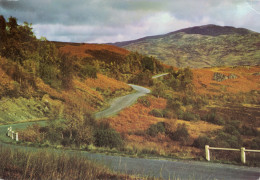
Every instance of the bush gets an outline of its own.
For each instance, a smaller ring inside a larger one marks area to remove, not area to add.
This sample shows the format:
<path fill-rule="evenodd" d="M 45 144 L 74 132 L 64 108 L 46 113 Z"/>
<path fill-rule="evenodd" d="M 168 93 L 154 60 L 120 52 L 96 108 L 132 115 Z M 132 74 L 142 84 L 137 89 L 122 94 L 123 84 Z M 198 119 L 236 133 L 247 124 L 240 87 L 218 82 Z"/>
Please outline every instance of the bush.
<path fill-rule="evenodd" d="M 140 97 L 138 100 L 139 103 L 146 107 L 150 107 L 151 106 L 151 102 L 146 98 L 148 97 L 143 96 L 145 97 Z"/>
<path fill-rule="evenodd" d="M 159 122 L 156 124 L 152 124 L 147 130 L 147 134 L 153 137 L 154 137 L 159 133 L 165 133 L 166 129 L 165 131 L 165 123 L 163 122 Z"/>
<path fill-rule="evenodd" d="M 114 129 L 109 128 L 107 129 L 102 129 L 96 130 L 94 137 L 95 137 L 95 145 L 99 147 L 119 148 L 123 146 L 123 141 L 119 133 L 114 130 Z"/>
<path fill-rule="evenodd" d="M 177 99 L 176 98 L 174 99 L 170 98 L 172 99 L 168 99 L 167 103 L 167 107 L 170 109 L 172 109 L 176 111 L 180 109 L 182 105 L 182 103 Z"/>
<path fill-rule="evenodd" d="M 169 134 L 169 137 L 173 140 L 177 141 L 186 142 L 188 140 L 189 136 L 189 134 L 187 128 L 185 124 L 178 124 L 176 131 L 173 132 Z"/>
<path fill-rule="evenodd" d="M 93 66 L 89 64 L 87 64 L 85 65 L 81 67 L 80 66 L 79 76 L 82 78 L 87 78 L 85 77 L 93 78 L 97 78 L 97 69 Z"/>
<path fill-rule="evenodd" d="M 235 148 L 240 148 L 242 144 L 241 137 L 226 133 L 227 132 L 220 131 L 214 141 L 214 146 L 221 147 L 225 147 L 230 148 L 228 147 Z"/>
<path fill-rule="evenodd" d="M 163 112 L 161 110 L 157 109 L 154 109 L 148 113 L 151 115 L 157 117 L 163 117 Z"/>
<path fill-rule="evenodd" d="M 253 149 L 260 149 L 260 137 L 259 136 L 257 137 L 252 140 L 251 147 Z"/>
<path fill-rule="evenodd" d="M 177 116 L 173 111 L 166 109 L 164 109 L 162 113 L 163 113 L 163 117 L 170 119 L 177 118 Z"/>
<path fill-rule="evenodd" d="M 142 72 L 133 77 L 134 78 L 129 79 L 128 83 L 129 81 L 129 83 L 141 85 L 146 86 L 151 86 L 153 85 L 153 81 L 151 72 L 147 71 L 143 72 Z"/>
<path fill-rule="evenodd" d="M 250 127 L 246 125 L 243 125 L 240 130 L 241 134 L 244 135 L 253 136 L 257 136 L 259 134 L 258 131 L 256 127 L 251 127 L 253 126 Z"/>
<path fill-rule="evenodd" d="M 205 115 L 206 116 L 201 117 L 202 120 L 209 122 L 214 124 L 221 125 L 225 124 L 225 122 L 223 118 L 221 116 L 217 115 L 216 111 L 214 110 L 212 110 L 212 111 Z"/>
<path fill-rule="evenodd" d="M 223 130 L 224 132 L 234 136 L 240 136 L 240 132 L 237 130 L 239 129 L 232 125 L 226 125 Z"/>
<path fill-rule="evenodd" d="M 188 121 L 198 120 L 199 119 L 198 115 L 195 114 L 191 112 L 184 112 L 182 115 L 182 119 Z"/>
<path fill-rule="evenodd" d="M 204 145 L 209 145 L 211 143 L 211 139 L 206 136 L 199 136 L 198 138 L 194 140 L 193 146 L 199 148 L 203 148 L 206 146 Z"/>

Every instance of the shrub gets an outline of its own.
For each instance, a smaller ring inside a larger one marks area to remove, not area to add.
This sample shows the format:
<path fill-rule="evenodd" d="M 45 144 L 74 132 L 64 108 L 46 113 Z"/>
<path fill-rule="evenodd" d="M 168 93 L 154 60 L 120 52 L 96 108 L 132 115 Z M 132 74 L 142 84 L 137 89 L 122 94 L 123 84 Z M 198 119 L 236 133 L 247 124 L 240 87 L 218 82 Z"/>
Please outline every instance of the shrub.
<path fill-rule="evenodd" d="M 146 86 L 152 86 L 153 84 L 152 76 L 151 72 L 147 71 L 143 72 L 142 72 L 133 77 L 134 78 L 129 79 L 128 83 L 129 82 L 130 83 Z"/>
<path fill-rule="evenodd" d="M 140 97 L 138 100 L 139 103 L 146 107 L 150 107 L 151 106 L 151 102 L 146 98 L 148 97 L 143 96 L 145 97 Z"/>
<path fill-rule="evenodd" d="M 194 146 L 198 148 L 203 148 L 206 146 L 204 145 L 209 145 L 211 143 L 211 139 L 206 136 L 199 136 L 198 138 L 194 140 L 193 146 Z"/>
<path fill-rule="evenodd" d="M 258 131 L 256 127 L 251 127 L 253 126 L 250 127 L 246 125 L 243 125 L 240 130 L 241 134 L 244 135 L 253 136 L 257 136 L 258 135 Z"/>
<path fill-rule="evenodd" d="M 168 99 L 167 103 L 167 107 L 176 111 L 180 109 L 182 105 L 182 103 L 177 99 L 176 98 L 174 99 L 170 98 L 172 99 Z"/>
<path fill-rule="evenodd" d="M 166 129 L 165 131 L 165 123 L 163 122 L 159 122 L 156 124 L 152 124 L 147 130 L 147 134 L 153 137 L 154 137 L 159 133 L 165 133 Z"/>
<path fill-rule="evenodd" d="M 87 78 L 85 77 L 93 78 L 97 78 L 97 69 L 93 66 L 89 64 L 87 64 L 85 65 L 81 67 L 80 66 L 79 76 L 82 78 Z"/>
<path fill-rule="evenodd" d="M 239 129 L 234 126 L 229 124 L 230 125 L 226 125 L 223 130 L 224 132 L 234 136 L 240 136 L 240 132 L 238 131 Z"/>
<path fill-rule="evenodd" d="M 204 116 L 200 118 L 203 120 L 214 124 L 221 125 L 225 124 L 225 122 L 223 118 L 217 114 L 215 110 L 211 110 L 211 112 L 210 112 Z"/>
<path fill-rule="evenodd" d="M 95 145 L 101 147 L 118 148 L 119 148 L 123 146 L 123 141 L 119 133 L 114 130 L 114 129 L 109 128 L 107 129 L 102 129 L 96 130 L 94 137 L 95 137 Z"/>
<path fill-rule="evenodd" d="M 253 149 L 260 149 L 260 137 L 259 136 L 257 137 L 252 140 L 251 147 Z"/>
<path fill-rule="evenodd" d="M 184 142 L 186 142 L 188 140 L 189 136 L 189 134 L 187 128 L 185 124 L 178 124 L 176 131 L 173 132 L 169 134 L 169 137 L 173 140 Z"/>
<path fill-rule="evenodd" d="M 184 112 L 182 115 L 182 119 L 188 121 L 198 120 L 199 119 L 198 115 L 195 114 L 191 112 Z"/>
<path fill-rule="evenodd" d="M 163 117 L 170 119 L 177 118 L 177 116 L 173 111 L 166 109 L 165 109 L 161 112 L 163 113 Z"/>
<path fill-rule="evenodd" d="M 236 148 L 240 148 L 242 144 L 241 138 L 240 136 L 236 136 L 231 134 L 229 134 L 223 131 L 220 131 L 214 141 L 214 145 L 220 147 L 227 147 Z"/>
<path fill-rule="evenodd" d="M 161 110 L 157 109 L 154 109 L 148 113 L 151 115 L 157 117 L 163 117 L 163 114 Z"/>

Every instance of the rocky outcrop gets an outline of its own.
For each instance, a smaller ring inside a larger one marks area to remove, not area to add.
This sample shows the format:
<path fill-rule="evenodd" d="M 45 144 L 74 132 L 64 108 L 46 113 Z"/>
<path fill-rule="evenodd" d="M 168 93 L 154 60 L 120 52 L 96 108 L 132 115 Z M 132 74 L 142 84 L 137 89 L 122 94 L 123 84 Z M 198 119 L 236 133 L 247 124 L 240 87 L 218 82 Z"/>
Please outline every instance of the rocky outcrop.
<path fill-rule="evenodd" d="M 228 76 L 221 73 L 215 72 L 213 76 L 213 80 L 220 82 L 228 79 L 236 79 L 237 77 L 237 75 L 233 74 L 228 75 Z"/>
<path fill-rule="evenodd" d="M 256 73 L 252 74 L 255 76 L 260 76 L 260 72 L 258 72 Z"/>

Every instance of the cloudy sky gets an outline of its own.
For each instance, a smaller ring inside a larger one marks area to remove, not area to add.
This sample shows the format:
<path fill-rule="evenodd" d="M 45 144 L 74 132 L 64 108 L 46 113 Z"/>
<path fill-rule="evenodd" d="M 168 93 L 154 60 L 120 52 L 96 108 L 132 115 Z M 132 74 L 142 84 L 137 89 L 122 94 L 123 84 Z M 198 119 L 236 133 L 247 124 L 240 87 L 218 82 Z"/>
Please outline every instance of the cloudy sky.
<path fill-rule="evenodd" d="M 50 40 L 72 42 L 103 43 L 131 40 L 147 36 L 163 34 L 184 28 L 201 25 L 213 24 L 247 28 L 260 33 L 260 0 L 0 0 L 0 12 L 6 19 L 11 16 L 17 17 L 19 23 L 26 21 L 33 24 L 34 31 L 38 38 L 43 36 Z"/>

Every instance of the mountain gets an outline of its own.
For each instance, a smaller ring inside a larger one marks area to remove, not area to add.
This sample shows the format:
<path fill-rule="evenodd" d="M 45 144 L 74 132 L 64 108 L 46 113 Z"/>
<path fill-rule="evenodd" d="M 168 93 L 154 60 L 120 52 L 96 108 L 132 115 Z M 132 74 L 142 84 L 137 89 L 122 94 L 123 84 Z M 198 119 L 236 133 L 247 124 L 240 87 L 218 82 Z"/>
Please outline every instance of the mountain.
<path fill-rule="evenodd" d="M 140 39 L 131 41 L 119 42 L 112 44 L 120 47 L 125 48 L 131 51 L 136 51 L 143 54 L 153 56 L 165 63 L 171 65 L 178 67 L 193 67 L 197 68 L 201 67 L 220 66 L 252 65 L 260 64 L 260 34 L 243 28 L 237 28 L 228 26 L 207 25 L 203 26 L 198 26 L 179 30 L 163 35 L 145 37 Z"/>

